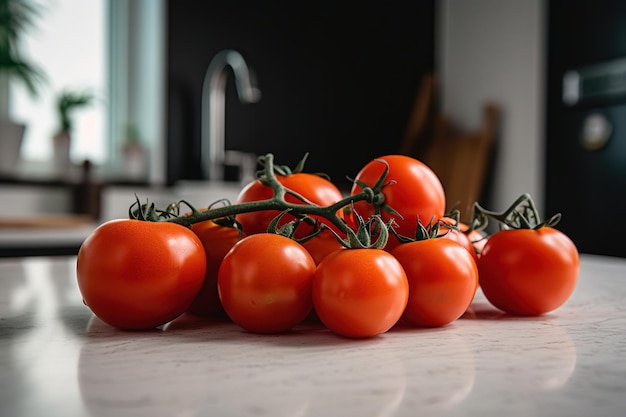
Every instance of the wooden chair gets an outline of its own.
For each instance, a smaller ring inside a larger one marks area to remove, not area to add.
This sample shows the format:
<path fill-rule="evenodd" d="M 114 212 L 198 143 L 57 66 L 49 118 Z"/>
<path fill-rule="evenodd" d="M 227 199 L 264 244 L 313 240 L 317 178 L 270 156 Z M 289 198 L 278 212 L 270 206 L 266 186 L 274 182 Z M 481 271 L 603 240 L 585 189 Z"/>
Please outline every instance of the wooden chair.
<path fill-rule="evenodd" d="M 424 77 L 419 89 L 401 148 L 400 153 L 413 156 L 425 163 L 439 176 L 446 194 L 446 208 L 447 212 L 457 209 L 461 212 L 461 221 L 470 222 L 473 204 L 484 197 L 492 165 L 492 156 L 497 135 L 500 116 L 500 109 L 496 104 L 488 103 L 483 106 L 483 119 L 481 128 L 476 131 L 464 131 L 456 127 L 448 116 L 439 113 L 436 104 L 436 78 L 429 74 Z"/>

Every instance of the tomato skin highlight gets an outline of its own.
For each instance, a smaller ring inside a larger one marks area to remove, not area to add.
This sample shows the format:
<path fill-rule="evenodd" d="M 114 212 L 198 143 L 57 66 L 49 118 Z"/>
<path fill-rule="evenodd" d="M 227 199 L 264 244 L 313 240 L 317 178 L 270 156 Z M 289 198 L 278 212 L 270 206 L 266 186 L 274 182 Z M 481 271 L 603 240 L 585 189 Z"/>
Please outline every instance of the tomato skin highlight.
<path fill-rule="evenodd" d="M 376 336 L 387 331 L 398 322 L 407 304 L 409 287 L 406 275 L 399 262 L 386 251 L 379 249 L 346 249 L 331 253 L 317 267 L 313 281 L 313 305 L 318 317 L 327 328 L 339 335 L 352 338 L 363 338 Z"/>
<path fill-rule="evenodd" d="M 401 244 L 392 250 L 391 254 L 398 259 L 406 272 L 409 284 L 409 296 L 408 303 L 402 318 L 411 324 L 424 327 L 437 327 L 446 325 L 456 320 L 464 314 L 474 298 L 479 279 L 477 266 L 470 252 L 460 244 L 452 240 L 440 237 Z"/>
<path fill-rule="evenodd" d="M 312 309 L 312 301 L 311 288 L 313 275 L 315 271 L 315 262 L 309 253 L 298 243 L 284 236 L 267 233 L 260 233 L 245 237 L 234 245 L 224 258 L 218 271 L 218 291 L 223 308 L 231 320 L 246 330 L 257 333 L 277 333 L 287 331 L 306 318 Z"/>
<path fill-rule="evenodd" d="M 418 222 L 418 218 L 424 225 L 443 217 L 446 207 L 446 201 L 443 185 L 435 173 L 424 163 L 411 157 L 403 155 L 387 155 L 368 162 L 357 174 L 351 190 L 351 195 L 358 194 L 362 189 L 358 182 L 362 182 L 371 187 L 374 186 L 384 171 L 386 165 L 378 160 L 385 160 L 389 168 L 386 182 L 396 182 L 383 187 L 382 192 L 385 198 L 385 203 L 401 215 L 399 216 L 384 210 L 380 214 L 386 224 L 391 218 L 395 219 L 397 233 L 410 238 L 414 237 Z M 355 203 L 355 211 L 361 216 L 366 219 L 374 214 L 374 207 L 366 202 L 360 201 Z M 391 235 L 385 249 L 390 250 L 399 244 L 398 240 Z"/>
<path fill-rule="evenodd" d="M 497 308 L 509 314 L 534 316 L 544 314 L 556 309 L 566 302 L 575 289 L 579 271 L 579 255 L 575 244 L 563 233 L 551 227 L 542 227 L 538 229 L 501 230 L 490 236 L 483 249 L 478 263 L 480 285 L 486 298 Z"/>
<path fill-rule="evenodd" d="M 219 318 L 225 318 L 226 315 L 219 299 L 217 284 L 217 280 L 219 268 L 224 257 L 232 247 L 239 239 L 239 231 L 233 227 L 221 226 L 210 220 L 192 224 L 192 230 L 199 238 L 204 248 L 206 259 L 206 271 L 204 280 L 201 288 L 187 311 L 192 314 L 200 316 Z"/>
<path fill-rule="evenodd" d="M 191 230 L 173 223 L 124 219 L 106 222 L 95 229 L 82 244 L 77 257 L 77 277 L 79 289 L 85 303 L 97 317 L 114 327 L 127 330 L 142 330 L 153 329 L 174 319 L 185 312 L 201 287 L 206 269 L 206 261 L 202 244 L 198 238 Z"/>
<path fill-rule="evenodd" d="M 340 190 L 331 182 L 325 178 L 317 175 L 301 172 L 288 175 L 276 175 L 276 179 L 286 188 L 294 191 L 312 203 L 321 206 L 327 206 L 341 200 L 343 196 Z M 281 212 L 274 210 L 264 210 L 238 214 L 235 218 L 242 224 L 244 233 L 248 235 L 267 232 L 268 225 Z M 240 192 L 236 201 L 236 204 L 270 199 L 274 195 L 271 187 L 263 184 L 260 180 L 254 180 L 245 186 Z M 299 238 L 309 235 L 313 228 L 302 223 L 296 231 L 294 237 Z M 284 197 L 287 202 L 301 204 L 305 203 L 293 196 L 288 194 Z M 294 215 L 286 214 L 278 225 L 282 225 L 294 219 Z M 331 222 L 322 217 L 310 216 L 328 225 L 334 228 Z M 337 215 L 342 218 L 343 210 L 338 210 Z"/>

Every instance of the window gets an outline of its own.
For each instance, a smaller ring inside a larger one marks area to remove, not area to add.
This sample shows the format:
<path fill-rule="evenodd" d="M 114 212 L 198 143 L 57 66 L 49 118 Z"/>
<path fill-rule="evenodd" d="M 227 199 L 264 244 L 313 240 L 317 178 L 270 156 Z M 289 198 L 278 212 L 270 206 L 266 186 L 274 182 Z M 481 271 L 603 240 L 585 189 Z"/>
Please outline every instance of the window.
<path fill-rule="evenodd" d="M 72 134 L 71 158 L 76 163 L 88 158 L 97 164 L 107 161 L 106 111 L 107 49 L 106 0 L 54 0 L 49 2 L 40 2 L 40 15 L 35 19 L 33 27 L 24 34 L 23 54 L 39 66 L 46 75 L 47 80 L 38 97 L 32 97 L 20 83 L 13 83 L 10 90 L 11 98 L 10 111 L 11 117 L 27 125 L 20 157 L 27 161 L 46 161 L 52 159 L 52 138 L 59 126 L 56 110 L 56 97 L 63 90 L 81 91 L 88 90 L 96 96 L 96 100 L 90 106 L 77 110 L 72 114 L 75 125 Z"/>
<path fill-rule="evenodd" d="M 165 68 L 164 64 L 165 42 L 165 0 L 37 0 L 42 12 L 24 37 L 23 54 L 42 68 L 48 79 L 39 97 L 33 98 L 20 83 L 12 83 L 10 87 L 10 117 L 28 125 L 20 155 L 29 167 L 38 166 L 36 162 L 51 162 L 53 154 L 52 138 L 58 127 L 55 103 L 57 95 L 66 88 L 72 91 L 91 91 L 97 98 L 94 103 L 73 113 L 75 126 L 72 131 L 71 159 L 76 165 L 87 159 L 99 166 L 104 179 L 124 177 L 124 170 L 121 150 L 129 127 L 133 127 L 148 152 L 148 165 L 147 180 L 156 184 L 165 180 L 165 119 L 164 115 Z"/>

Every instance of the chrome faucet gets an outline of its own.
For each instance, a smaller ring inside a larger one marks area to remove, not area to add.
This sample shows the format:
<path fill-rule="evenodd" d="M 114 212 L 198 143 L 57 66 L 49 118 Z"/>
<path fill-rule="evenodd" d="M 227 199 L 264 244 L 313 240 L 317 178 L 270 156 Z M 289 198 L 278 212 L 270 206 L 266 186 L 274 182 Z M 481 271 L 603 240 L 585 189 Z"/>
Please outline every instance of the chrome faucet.
<path fill-rule="evenodd" d="M 236 88 L 239 99 L 242 103 L 254 103 L 260 100 L 261 94 L 260 90 L 254 85 L 250 70 L 241 54 L 237 51 L 230 49 L 226 49 L 217 53 L 210 62 L 203 81 L 201 111 L 201 156 L 203 175 L 212 180 L 223 180 L 225 163 L 227 158 L 225 146 L 225 93 L 228 76 L 226 69 L 230 66 L 233 71 Z"/>

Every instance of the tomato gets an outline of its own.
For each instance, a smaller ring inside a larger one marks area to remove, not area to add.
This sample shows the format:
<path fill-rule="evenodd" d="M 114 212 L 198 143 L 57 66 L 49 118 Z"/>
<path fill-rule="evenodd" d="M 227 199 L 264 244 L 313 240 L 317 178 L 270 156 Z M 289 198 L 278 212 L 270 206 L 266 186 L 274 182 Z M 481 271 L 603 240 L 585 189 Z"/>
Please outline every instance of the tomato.
<path fill-rule="evenodd" d="M 396 225 L 395 229 L 398 234 L 409 237 L 414 237 L 419 219 L 423 224 L 427 224 L 444 216 L 446 205 L 444 189 L 441 182 L 435 173 L 424 163 L 411 157 L 403 155 L 389 155 L 372 160 L 363 167 L 356 176 L 351 191 L 352 196 L 362 191 L 359 181 L 373 188 L 384 171 L 386 165 L 379 160 L 385 161 L 388 166 L 388 174 L 385 181 L 391 183 L 383 187 L 384 203 L 400 214 L 398 215 L 383 209 L 381 213 L 382 219 L 386 224 L 392 217 L 395 221 Z M 376 212 L 373 205 L 364 201 L 354 203 L 355 212 L 366 219 Z M 398 240 L 390 235 L 386 249 L 390 250 L 399 244 Z"/>
<path fill-rule="evenodd" d="M 391 253 L 400 263 L 406 272 L 409 284 L 409 297 L 406 309 L 402 317 L 408 322 L 415 325 L 427 327 L 443 326 L 452 322 L 462 316 L 470 305 L 473 299 L 478 286 L 478 270 L 472 254 L 463 246 L 452 240 L 440 237 L 416 241 L 402 244 L 394 248 Z"/>
<path fill-rule="evenodd" d="M 337 250 L 347 249 L 335 236 L 332 232 L 327 229 L 323 229 L 319 234 L 308 240 L 302 243 L 302 245 L 311 255 L 317 265 L 329 254 Z"/>
<path fill-rule="evenodd" d="M 276 333 L 288 330 L 303 320 L 311 312 L 312 306 L 311 284 L 316 265 L 310 254 L 299 244 L 293 240 L 284 236 L 270 233 L 261 233 L 247 236 L 234 245 L 224 258 L 218 272 L 218 291 L 223 308 L 229 317 L 242 328 L 257 333 Z"/>
<path fill-rule="evenodd" d="M 202 285 L 206 268 L 205 252 L 199 238 L 188 228 L 172 223 L 125 219 L 106 222 L 99 226 L 81 245 L 77 259 L 77 277 L 79 288 L 85 303 L 97 317 L 114 327 L 131 330 L 151 329 L 169 322 L 183 313 L 191 303 Z"/>
<path fill-rule="evenodd" d="M 206 271 L 204 280 L 202 286 L 194 300 L 188 309 L 189 313 L 202 316 L 217 317 L 224 317 L 225 313 L 221 305 L 219 298 L 217 286 L 217 279 L 219 268 L 223 259 L 226 254 L 239 239 L 239 231 L 233 227 L 221 226 L 210 220 L 192 224 L 192 231 L 199 237 L 205 249 L 206 261 Z"/>
<path fill-rule="evenodd" d="M 442 221 L 450 225 L 456 225 L 457 229 L 447 227 L 443 225 L 439 227 L 439 236 L 456 242 L 465 248 L 472 256 L 475 262 L 478 258 L 477 248 L 472 240 L 475 236 L 464 233 L 469 229 L 469 226 L 461 222 L 457 222 L 453 219 L 447 218 L 443 218 Z M 477 233 L 477 231 L 471 231 Z"/>
<path fill-rule="evenodd" d="M 343 195 L 333 183 L 324 177 L 307 173 L 299 172 L 288 175 L 276 175 L 277 180 L 286 188 L 297 193 L 312 203 L 321 206 L 328 206 L 342 199 Z M 280 212 L 275 210 L 265 210 L 239 214 L 235 217 L 242 225 L 244 233 L 248 235 L 266 232 L 269 224 Z M 236 203 L 243 203 L 270 199 L 273 195 L 273 189 L 259 180 L 254 180 L 243 188 L 239 194 Z M 297 229 L 294 237 L 299 238 L 309 235 L 313 228 L 302 223 Z M 292 203 L 304 204 L 303 202 L 290 194 L 286 194 L 285 201 Z M 284 216 L 278 225 L 282 225 L 294 219 L 290 214 Z M 312 216 L 321 222 L 331 226 L 330 222 L 325 218 Z M 343 210 L 338 210 L 337 215 L 343 219 Z"/>
<path fill-rule="evenodd" d="M 474 249 L 474 253 L 476 256 L 476 260 L 479 258 L 489 237 L 483 232 L 476 230 L 472 230 L 468 232 L 464 232 L 468 238 L 472 245 Z"/>
<path fill-rule="evenodd" d="M 522 229 L 500 230 L 489 237 L 478 261 L 480 285 L 487 299 L 497 308 L 511 314 L 522 315 L 540 315 L 551 311 L 563 305 L 575 289 L 579 270 L 579 255 L 575 244 L 563 233 L 551 227 L 542 227 L 538 229 Z"/>
<path fill-rule="evenodd" d="M 409 287 L 406 274 L 397 259 L 387 252 L 381 249 L 367 248 L 369 249 L 351 249 L 336 251 L 327 256 L 317 267 L 313 281 L 313 305 L 318 317 L 326 327 L 335 333 L 346 337 L 357 338 L 371 337 L 386 332 L 397 323 L 407 304 Z"/>

